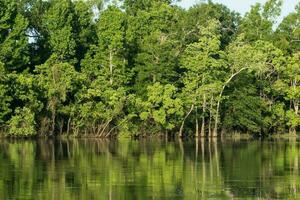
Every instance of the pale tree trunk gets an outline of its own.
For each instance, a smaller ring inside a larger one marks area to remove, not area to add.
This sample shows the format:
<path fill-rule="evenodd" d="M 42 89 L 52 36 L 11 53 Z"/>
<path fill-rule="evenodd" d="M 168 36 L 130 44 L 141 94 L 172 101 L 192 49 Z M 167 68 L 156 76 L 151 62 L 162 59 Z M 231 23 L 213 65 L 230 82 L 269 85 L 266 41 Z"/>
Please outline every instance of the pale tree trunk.
<path fill-rule="evenodd" d="M 56 105 L 58 101 L 55 96 L 54 99 L 53 97 L 50 101 L 51 113 L 52 117 L 51 115 L 52 123 L 51 134 L 54 134 L 55 128 L 56 112 Z M 55 70 L 56 69 L 52 67 L 52 77 L 53 85 L 56 85 L 56 75 L 57 75 Z"/>
<path fill-rule="evenodd" d="M 181 125 L 179 132 L 179 135 L 177 136 L 182 137 L 183 135 L 183 130 L 186 119 L 187 119 L 193 110 L 194 108 L 194 103 L 191 107 L 191 108 L 187 114 L 184 118 Z"/>
<path fill-rule="evenodd" d="M 202 120 L 201 131 L 200 136 L 203 137 L 205 136 L 205 119 L 206 105 L 206 96 L 204 93 L 203 98 L 203 105 L 202 112 L 203 112 L 202 116 Z"/>
<path fill-rule="evenodd" d="M 298 117 L 299 109 L 299 104 L 297 100 L 293 100 L 293 107 L 295 115 Z M 289 132 L 291 133 L 289 134 L 296 135 L 296 127 L 291 127 Z"/>
<path fill-rule="evenodd" d="M 51 117 L 52 121 L 51 135 L 54 134 L 55 130 L 55 126 L 56 114 L 56 110 L 54 105 L 54 109 L 53 107 L 51 114 L 52 113 Z"/>
<path fill-rule="evenodd" d="M 226 87 L 231 81 L 232 79 L 243 71 L 249 67 L 245 67 L 243 68 L 242 68 L 238 71 L 230 76 L 229 78 L 225 83 L 222 88 L 220 92 L 219 97 L 217 101 L 217 106 L 216 111 L 215 122 L 213 134 L 215 136 L 217 136 L 219 120 L 219 112 L 220 104 L 223 94 L 224 91 Z"/>
<path fill-rule="evenodd" d="M 67 123 L 67 135 L 69 135 L 70 130 L 70 126 L 71 118 L 70 116 Z"/>
<path fill-rule="evenodd" d="M 210 105 L 209 118 L 208 129 L 209 133 L 209 137 L 213 137 L 212 132 L 212 126 L 211 128 L 212 120 L 212 115 L 213 101 L 213 97 L 211 97 Z"/>
<path fill-rule="evenodd" d="M 195 127 L 196 125 L 195 130 L 195 135 L 197 139 L 199 136 L 199 129 L 198 116 L 198 108 L 196 105 L 196 115 L 195 113 L 196 117 L 196 118 L 195 122 L 196 124 Z"/>
<path fill-rule="evenodd" d="M 295 99 L 291 101 L 291 107 L 293 108 L 295 116 L 298 117 L 299 107 L 299 103 L 297 99 Z M 295 135 L 296 133 L 296 127 L 292 126 L 294 127 L 290 127 L 289 129 L 289 133 L 292 135 Z M 292 82 L 291 80 L 291 85 L 295 91 L 296 89 L 297 83 L 298 82 L 294 80 Z"/>
<path fill-rule="evenodd" d="M 51 134 L 54 134 L 55 128 L 55 117 L 56 119 L 55 111 L 53 111 L 52 114 L 52 129 L 51 127 L 52 131 L 51 129 Z"/>

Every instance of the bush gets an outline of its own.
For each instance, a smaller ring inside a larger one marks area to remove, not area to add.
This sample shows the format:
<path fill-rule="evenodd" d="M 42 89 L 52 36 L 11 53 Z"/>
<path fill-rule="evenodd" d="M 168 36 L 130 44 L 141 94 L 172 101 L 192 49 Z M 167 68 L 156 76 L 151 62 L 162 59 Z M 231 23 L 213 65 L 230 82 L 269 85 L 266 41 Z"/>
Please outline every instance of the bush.
<path fill-rule="evenodd" d="M 10 119 L 9 124 L 9 132 L 8 130 L 9 135 L 18 136 L 32 136 L 36 135 L 35 118 L 34 113 L 28 108 L 25 107 L 21 109 L 19 108 L 17 108 L 14 116 Z"/>

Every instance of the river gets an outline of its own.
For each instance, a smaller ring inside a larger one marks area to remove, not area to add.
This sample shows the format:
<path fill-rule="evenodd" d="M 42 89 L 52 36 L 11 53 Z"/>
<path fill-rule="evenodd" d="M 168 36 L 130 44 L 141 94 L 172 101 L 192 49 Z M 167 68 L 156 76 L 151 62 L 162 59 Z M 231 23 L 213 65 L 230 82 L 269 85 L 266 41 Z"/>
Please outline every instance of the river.
<path fill-rule="evenodd" d="M 137 199 L 145 200 L 150 199 L 250 199 L 300 199 L 300 178 L 299 173 L 300 143 L 296 140 L 265 141 L 249 140 L 240 140 L 236 141 L 230 140 L 198 140 L 181 141 L 149 140 L 94 140 L 88 139 L 56 140 L 52 139 L 40 140 L 0 140 L 0 199 L 6 200 L 10 199 L 65 200 L 84 199 L 88 200 L 97 199 L 126 199 L 130 200 Z"/>

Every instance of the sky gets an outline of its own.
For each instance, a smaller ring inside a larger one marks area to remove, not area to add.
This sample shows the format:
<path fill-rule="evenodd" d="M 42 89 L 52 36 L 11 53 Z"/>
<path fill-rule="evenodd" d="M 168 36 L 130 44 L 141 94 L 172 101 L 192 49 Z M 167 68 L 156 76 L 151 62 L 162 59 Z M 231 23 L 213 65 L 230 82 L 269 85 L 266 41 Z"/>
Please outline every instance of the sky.
<path fill-rule="evenodd" d="M 267 1 L 265 0 L 213 0 L 213 2 L 217 3 L 221 3 L 225 5 L 232 10 L 234 10 L 242 14 L 244 14 L 248 11 L 250 10 L 251 6 L 258 2 L 260 3 L 264 3 Z M 284 2 L 282 13 L 282 17 L 293 11 L 295 7 L 300 1 L 300 0 L 283 0 Z M 179 2 L 178 4 L 183 7 L 186 8 L 187 8 L 197 3 L 201 2 L 201 0 L 181 0 L 180 4 Z"/>

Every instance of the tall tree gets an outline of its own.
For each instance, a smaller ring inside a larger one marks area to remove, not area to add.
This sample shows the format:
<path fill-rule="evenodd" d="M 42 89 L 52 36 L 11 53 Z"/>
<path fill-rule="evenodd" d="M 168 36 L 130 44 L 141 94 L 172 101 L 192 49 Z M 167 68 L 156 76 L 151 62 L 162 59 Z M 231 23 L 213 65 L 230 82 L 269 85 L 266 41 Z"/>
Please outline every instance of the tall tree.
<path fill-rule="evenodd" d="M 253 6 L 243 19 L 239 28 L 239 33 L 245 35 L 245 40 L 250 42 L 254 42 L 257 40 L 271 40 L 272 38 L 273 30 L 273 26 L 276 25 L 276 19 L 280 16 L 281 12 L 282 0 L 269 0 L 263 5 L 262 5 L 258 3 Z"/>
<path fill-rule="evenodd" d="M 164 84 L 169 81 L 176 81 L 177 77 L 178 50 L 177 46 L 178 42 L 176 36 L 173 32 L 176 26 L 177 20 L 176 8 L 166 3 L 158 1 L 159 2 L 153 2 L 151 7 L 146 11 L 142 10 L 138 12 L 136 16 L 129 16 L 128 23 L 127 39 L 129 46 L 131 59 L 129 59 L 130 64 L 133 64 L 133 71 L 136 75 L 136 77 L 133 81 L 135 91 L 140 95 L 145 94 L 147 86 L 147 84 L 151 84 L 158 81 Z M 132 43 L 136 46 L 131 46 Z"/>
<path fill-rule="evenodd" d="M 214 20 L 209 23 L 207 27 L 201 27 L 201 35 L 199 41 L 191 44 L 188 46 L 182 59 L 182 68 L 186 70 L 183 81 L 184 85 L 183 92 L 183 96 L 185 96 L 186 107 L 188 108 L 186 118 L 191 114 L 192 110 L 196 110 L 196 136 L 199 136 L 198 121 L 197 111 L 201 106 L 202 114 L 202 122 L 201 135 L 204 136 L 206 116 L 208 110 L 210 114 L 209 126 L 212 122 L 212 118 L 213 110 L 206 106 L 210 104 L 212 109 L 213 104 L 216 100 L 216 90 L 220 85 L 223 75 L 223 71 L 226 66 L 224 58 L 224 53 L 221 49 L 220 34 L 220 23 Z M 184 120 L 179 134 L 182 135 Z M 209 133 L 211 133 L 211 129 L 209 127 Z"/>
<path fill-rule="evenodd" d="M 294 12 L 293 12 L 286 16 L 283 20 L 279 25 L 276 31 L 276 37 L 275 42 L 279 48 L 283 50 L 288 54 L 294 53 L 300 50 L 300 44 L 299 46 L 300 40 L 300 24 L 299 20 L 300 12 L 300 2 L 296 7 Z"/>
<path fill-rule="evenodd" d="M 0 60 L 4 65 L 7 70 L 12 71 L 16 70 L 21 71 L 25 69 L 27 64 L 29 64 L 29 54 L 28 49 L 29 51 L 28 39 L 26 35 L 27 30 L 28 26 L 28 21 L 23 15 L 18 12 L 17 1 L 13 0 L 14 1 L 6 0 L 1 0 L 0 3 Z"/>
<path fill-rule="evenodd" d="M 75 14 L 74 5 L 71 0 L 62 0 L 64 1 L 53 0 L 49 9 L 44 16 L 43 21 L 43 25 L 47 31 L 46 34 L 47 40 L 48 40 L 51 53 L 56 55 L 56 58 L 62 61 L 69 61 L 76 64 L 76 57 L 75 59 L 76 52 L 75 27 Z"/>

